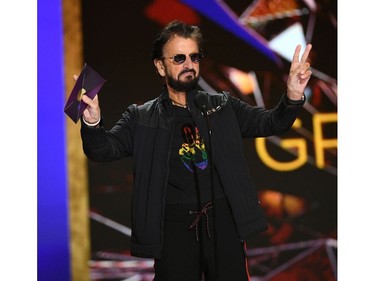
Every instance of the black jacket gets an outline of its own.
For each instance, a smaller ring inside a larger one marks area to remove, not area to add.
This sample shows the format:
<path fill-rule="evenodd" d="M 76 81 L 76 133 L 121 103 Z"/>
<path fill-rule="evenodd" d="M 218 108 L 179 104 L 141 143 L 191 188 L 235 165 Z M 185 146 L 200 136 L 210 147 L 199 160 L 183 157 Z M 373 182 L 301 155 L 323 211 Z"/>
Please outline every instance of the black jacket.
<path fill-rule="evenodd" d="M 111 130 L 106 131 L 102 125 L 98 128 L 90 128 L 82 122 L 81 133 L 84 151 L 90 160 L 103 162 L 116 160 L 130 155 L 133 161 L 134 183 L 131 212 L 132 224 L 131 251 L 133 256 L 161 258 L 162 245 L 164 205 L 169 169 L 169 160 L 174 120 L 172 104 L 168 98 L 168 94 L 165 90 L 159 97 L 139 106 L 135 105 L 129 106 L 120 119 Z M 239 236 L 243 239 L 267 229 L 267 224 L 263 215 L 256 189 L 249 175 L 248 166 L 243 150 L 242 138 L 263 137 L 282 134 L 290 128 L 295 120 L 304 102 L 292 102 L 284 94 L 278 105 L 270 110 L 252 106 L 226 93 L 226 92 L 211 94 L 206 94 L 209 102 L 207 107 L 209 122 L 212 132 L 212 146 L 214 153 L 214 164 L 222 183 L 225 194 L 232 210 Z M 195 103 L 195 99 L 198 91 L 193 91 L 188 94 L 188 105 L 193 118 L 204 140 L 209 139 L 206 119 Z"/>

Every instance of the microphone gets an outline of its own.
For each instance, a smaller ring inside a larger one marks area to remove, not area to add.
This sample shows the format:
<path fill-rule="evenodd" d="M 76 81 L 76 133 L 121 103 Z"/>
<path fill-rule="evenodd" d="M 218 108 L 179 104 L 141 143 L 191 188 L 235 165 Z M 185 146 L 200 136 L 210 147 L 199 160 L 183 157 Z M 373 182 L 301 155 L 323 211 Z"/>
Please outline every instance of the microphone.
<path fill-rule="evenodd" d="M 208 102 L 208 98 L 207 95 L 201 92 L 199 92 L 196 97 L 195 101 L 198 108 L 206 115 L 207 113 Z"/>

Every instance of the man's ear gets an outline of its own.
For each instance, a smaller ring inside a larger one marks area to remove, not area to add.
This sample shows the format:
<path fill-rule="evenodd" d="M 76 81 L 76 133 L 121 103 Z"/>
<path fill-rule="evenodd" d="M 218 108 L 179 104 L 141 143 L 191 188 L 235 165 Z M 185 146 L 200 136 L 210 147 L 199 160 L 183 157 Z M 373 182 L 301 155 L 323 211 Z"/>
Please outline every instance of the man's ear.
<path fill-rule="evenodd" d="M 155 59 L 154 60 L 154 64 L 160 76 L 164 77 L 166 75 L 164 65 L 162 61 L 163 60 Z"/>

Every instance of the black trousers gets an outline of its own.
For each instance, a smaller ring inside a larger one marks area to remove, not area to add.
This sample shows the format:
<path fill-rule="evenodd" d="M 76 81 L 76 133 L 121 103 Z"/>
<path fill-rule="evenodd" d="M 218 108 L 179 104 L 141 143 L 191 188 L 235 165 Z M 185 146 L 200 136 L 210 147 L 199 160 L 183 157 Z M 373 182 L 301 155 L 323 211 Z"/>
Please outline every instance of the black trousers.
<path fill-rule="evenodd" d="M 203 280 L 208 281 L 249 281 L 250 277 L 248 271 L 246 252 L 246 245 L 238 236 L 230 209 L 226 199 L 220 199 L 215 202 L 215 220 L 216 232 L 214 233 L 213 209 L 208 206 L 202 213 L 196 213 L 197 209 L 197 205 L 170 205 L 166 206 L 165 214 L 162 259 L 156 259 L 154 264 L 155 274 L 154 281 L 199 281 Z M 215 255 L 215 239 L 214 234 L 216 234 L 217 244 L 217 255 Z M 196 216 L 201 216 L 196 226 L 191 224 L 199 217 Z"/>

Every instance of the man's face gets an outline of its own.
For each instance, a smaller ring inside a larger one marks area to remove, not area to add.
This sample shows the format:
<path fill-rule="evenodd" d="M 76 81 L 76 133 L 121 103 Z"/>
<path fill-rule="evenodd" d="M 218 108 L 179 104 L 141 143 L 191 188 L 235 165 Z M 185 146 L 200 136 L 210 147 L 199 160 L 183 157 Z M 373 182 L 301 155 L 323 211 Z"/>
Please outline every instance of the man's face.
<path fill-rule="evenodd" d="M 166 78 L 166 83 L 168 87 L 178 92 L 187 92 L 192 89 L 195 88 L 198 82 L 200 72 L 199 67 L 199 63 L 196 59 L 199 53 L 198 45 L 193 39 L 176 36 L 168 42 L 164 47 L 164 58 L 155 62 L 160 75 Z M 181 59 L 179 64 L 176 60 L 179 61 Z M 182 63 L 183 57 L 185 59 Z"/>

